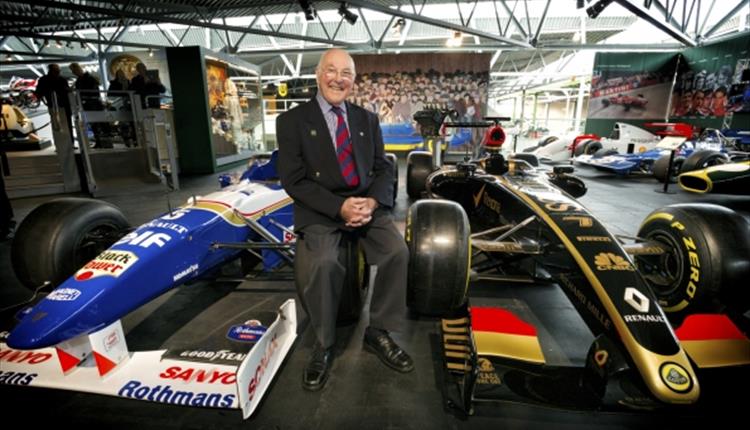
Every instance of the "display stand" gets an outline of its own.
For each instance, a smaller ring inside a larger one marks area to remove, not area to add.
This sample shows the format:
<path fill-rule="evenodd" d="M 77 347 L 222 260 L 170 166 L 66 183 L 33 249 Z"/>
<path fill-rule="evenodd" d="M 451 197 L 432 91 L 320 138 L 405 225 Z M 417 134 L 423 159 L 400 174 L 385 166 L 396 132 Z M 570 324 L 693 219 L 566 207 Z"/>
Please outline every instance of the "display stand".
<path fill-rule="evenodd" d="M 666 149 L 670 150 L 670 156 L 667 168 L 667 173 L 665 176 L 663 187 L 655 189 L 655 191 L 667 194 L 674 194 L 674 192 L 668 189 L 671 178 L 671 174 L 677 149 L 686 141 L 686 137 L 670 136 L 666 136 L 657 144 L 657 148 Z"/>

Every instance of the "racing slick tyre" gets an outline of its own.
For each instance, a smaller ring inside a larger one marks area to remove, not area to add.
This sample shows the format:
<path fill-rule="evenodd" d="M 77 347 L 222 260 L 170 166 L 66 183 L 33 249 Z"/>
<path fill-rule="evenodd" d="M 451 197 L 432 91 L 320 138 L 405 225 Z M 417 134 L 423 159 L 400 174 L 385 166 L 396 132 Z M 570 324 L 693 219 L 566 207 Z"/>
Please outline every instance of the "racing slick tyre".
<path fill-rule="evenodd" d="M 459 204 L 446 200 L 425 200 L 417 202 L 410 207 L 407 216 L 405 237 L 410 254 L 407 294 L 407 306 L 413 311 L 419 314 L 435 316 L 446 316 L 458 308 L 465 302 L 470 264 L 470 228 L 467 216 Z"/>
<path fill-rule="evenodd" d="M 48 280 L 55 287 L 68 278 L 78 269 L 98 255 L 124 235 L 129 226 L 127 220 L 121 211 L 113 205 L 104 201 L 81 198 L 62 198 L 45 203 L 34 209 L 21 223 L 16 233 L 11 250 L 11 259 L 17 277 L 22 284 L 31 290 L 35 290 Z"/>
<path fill-rule="evenodd" d="M 745 310 L 750 306 L 750 291 L 747 287 L 747 280 L 750 275 L 750 264 L 747 259 L 750 254 L 750 222 L 738 213 L 726 207 L 712 204 L 677 204 L 654 210 L 643 222 L 638 232 L 638 237 L 660 243 L 666 252 L 660 255 L 640 255 L 635 258 L 637 266 L 657 298 L 659 303 L 672 322 L 679 322 L 685 316 L 696 311 Z"/>
<path fill-rule="evenodd" d="M 598 158 L 602 158 L 607 156 L 614 155 L 618 153 L 616 149 L 611 149 L 599 148 L 593 155 L 593 157 Z"/>
<path fill-rule="evenodd" d="M 421 197 L 422 192 L 426 190 L 426 179 L 433 171 L 433 161 L 431 153 L 424 151 L 413 151 L 408 155 L 407 162 L 407 193 L 410 198 L 415 200 Z"/>
<path fill-rule="evenodd" d="M 729 163 L 730 159 L 727 155 L 715 150 L 703 149 L 694 152 L 687 157 L 682 166 L 681 173 L 697 170 L 716 165 Z"/>
<path fill-rule="evenodd" d="M 513 159 L 526 161 L 527 163 L 533 167 L 539 167 L 539 161 L 536 155 L 527 153 L 515 153 L 509 158 Z"/>
<path fill-rule="evenodd" d="M 337 319 L 337 324 L 349 324 L 358 321 L 368 292 L 370 276 L 370 267 L 366 262 L 364 254 L 358 244 L 357 239 L 352 236 L 344 234 L 342 238 L 340 258 L 343 259 L 343 263 L 346 268 L 346 272 L 344 284 L 340 298 Z"/>
<path fill-rule="evenodd" d="M 670 154 L 665 154 L 655 161 L 652 167 L 652 175 L 660 182 L 663 184 L 668 174 L 670 183 L 675 183 L 685 161 L 685 157 L 676 155 L 673 161 L 671 170 L 668 173 Z"/>
<path fill-rule="evenodd" d="M 393 193 L 394 207 L 397 196 L 399 181 L 398 161 L 396 155 L 392 153 L 386 153 L 385 155 L 392 164 L 393 170 L 392 169 L 394 180 Z"/>
<path fill-rule="evenodd" d="M 579 143 L 575 148 L 574 152 L 574 156 L 577 156 L 585 154 L 588 155 L 593 154 L 597 151 L 602 148 L 602 143 L 596 140 L 590 139 Z"/>

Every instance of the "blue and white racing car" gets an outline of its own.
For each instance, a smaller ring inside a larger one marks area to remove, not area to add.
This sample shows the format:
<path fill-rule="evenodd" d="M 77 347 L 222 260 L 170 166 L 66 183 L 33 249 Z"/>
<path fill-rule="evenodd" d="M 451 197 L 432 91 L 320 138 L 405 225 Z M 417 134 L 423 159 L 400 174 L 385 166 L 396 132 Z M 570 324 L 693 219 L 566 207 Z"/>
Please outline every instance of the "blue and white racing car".
<path fill-rule="evenodd" d="M 291 199 L 276 181 L 274 163 L 254 163 L 241 181 L 211 194 L 189 198 L 186 204 L 132 230 L 120 210 L 108 203 L 92 199 L 68 198 L 48 202 L 33 210 L 20 225 L 11 251 L 19 281 L 37 291 L 47 284 L 57 288 L 31 306 L 19 306 L 0 316 L 0 383 L 65 389 L 199 407 L 241 408 L 245 418 L 253 412 L 294 342 L 297 332 L 295 300 L 286 300 L 264 320 L 242 314 L 220 318 L 221 323 L 205 341 L 211 345 L 196 344 L 191 348 L 129 352 L 121 319 L 153 299 L 189 281 L 212 276 L 223 264 L 239 259 L 261 265 L 265 272 L 275 271 L 294 259 L 294 237 Z M 363 265 L 355 244 L 347 243 L 345 253 L 354 281 L 347 282 L 341 307 L 358 313 L 365 287 Z M 341 310 L 339 319 L 354 317 Z"/>

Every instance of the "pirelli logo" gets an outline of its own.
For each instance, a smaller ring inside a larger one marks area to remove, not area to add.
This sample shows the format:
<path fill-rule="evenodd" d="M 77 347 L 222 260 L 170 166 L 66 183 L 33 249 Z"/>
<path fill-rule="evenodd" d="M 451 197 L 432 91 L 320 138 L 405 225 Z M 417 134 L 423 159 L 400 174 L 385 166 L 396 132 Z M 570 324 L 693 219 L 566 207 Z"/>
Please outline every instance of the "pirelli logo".
<path fill-rule="evenodd" d="M 607 236 L 576 236 L 577 241 L 582 242 L 611 242 L 611 238 Z"/>
<path fill-rule="evenodd" d="M 624 258 L 613 253 L 606 253 L 602 252 L 595 256 L 594 263 L 598 271 L 607 271 L 611 270 L 620 271 L 634 271 L 633 266 Z"/>

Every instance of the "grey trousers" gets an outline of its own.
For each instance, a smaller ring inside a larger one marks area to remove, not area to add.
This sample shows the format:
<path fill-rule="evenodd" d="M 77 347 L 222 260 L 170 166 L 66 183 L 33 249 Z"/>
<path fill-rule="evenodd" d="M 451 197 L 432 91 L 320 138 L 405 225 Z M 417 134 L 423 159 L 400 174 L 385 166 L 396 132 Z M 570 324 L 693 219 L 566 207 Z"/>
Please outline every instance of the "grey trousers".
<path fill-rule="evenodd" d="M 295 275 L 298 292 L 308 314 L 317 339 L 325 349 L 335 344 L 335 335 L 337 312 L 345 275 L 345 266 L 339 261 L 340 243 L 343 234 L 338 228 L 321 225 L 310 225 L 302 229 L 302 237 L 297 242 L 295 260 Z M 403 237 L 398 231 L 390 216 L 379 216 L 373 220 L 367 229 L 357 234 L 368 264 L 378 266 L 373 288 L 370 305 L 370 327 L 397 332 L 402 326 L 406 312 L 406 288 L 409 253 Z"/>

